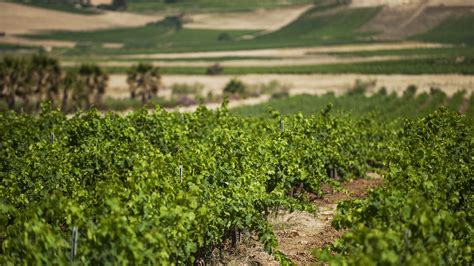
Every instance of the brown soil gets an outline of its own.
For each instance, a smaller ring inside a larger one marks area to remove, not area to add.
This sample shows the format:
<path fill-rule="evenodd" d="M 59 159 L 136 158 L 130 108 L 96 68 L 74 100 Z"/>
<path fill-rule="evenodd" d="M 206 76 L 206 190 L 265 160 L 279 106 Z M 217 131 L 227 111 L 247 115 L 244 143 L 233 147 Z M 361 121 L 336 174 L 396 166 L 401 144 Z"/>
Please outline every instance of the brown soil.
<path fill-rule="evenodd" d="M 231 60 L 218 62 L 223 67 L 253 67 L 257 66 L 261 67 L 280 66 L 294 66 L 317 65 L 340 64 L 369 62 L 392 61 L 406 59 L 405 57 L 395 56 L 384 56 L 362 57 L 342 57 L 327 55 L 309 55 L 304 58 L 291 58 L 268 60 L 253 59 L 251 60 Z M 160 67 L 208 67 L 213 63 L 208 61 L 177 61 L 173 62 L 156 60 L 150 63 Z M 99 63 L 100 66 L 105 67 L 128 67 L 136 64 L 136 62 L 131 61 L 127 62 L 119 61 L 106 61 L 108 62 Z M 77 66 L 82 63 L 77 62 L 64 62 L 63 66 Z"/>
<path fill-rule="evenodd" d="M 75 14 L 39 8 L 7 2 L 0 2 L 0 32 L 5 32 L 7 35 L 32 33 L 40 31 L 63 30 L 76 31 L 102 29 L 106 28 L 139 26 L 162 19 L 164 16 L 151 16 L 121 12 L 106 12 L 96 15 L 87 15 Z"/>
<path fill-rule="evenodd" d="M 203 52 L 179 53 L 140 54 L 118 56 L 122 58 L 137 59 L 160 59 L 193 58 L 204 58 L 227 57 L 275 57 L 279 58 L 292 57 L 306 57 L 311 54 L 331 53 L 342 52 L 370 51 L 387 50 L 433 48 L 447 47 L 448 45 L 433 43 L 409 42 L 400 42 L 396 43 L 366 44 L 324 46 L 316 47 L 286 48 L 265 49 L 251 50 L 219 51 Z"/>
<path fill-rule="evenodd" d="M 91 4 L 95 6 L 102 4 L 112 4 L 113 1 L 111 0 L 91 0 Z"/>
<path fill-rule="evenodd" d="M 37 40 L 29 39 L 13 36 L 6 36 L 0 38 L 0 43 L 13 44 L 17 45 L 34 46 L 40 46 L 50 49 L 48 48 L 55 47 L 63 47 L 72 48 L 74 47 L 76 43 L 74 42 L 69 41 L 47 40 Z"/>
<path fill-rule="evenodd" d="M 342 188 L 335 191 L 329 186 L 322 186 L 323 196 L 319 198 L 313 195 L 309 195 L 313 198 L 312 202 L 317 210 L 316 214 L 298 211 L 293 212 L 281 211 L 274 215 L 270 215 L 269 221 L 272 225 L 279 243 L 279 250 L 298 265 L 307 265 L 316 263 L 311 253 L 313 249 L 320 248 L 332 243 L 343 235 L 345 231 L 338 231 L 331 227 L 331 222 L 335 213 L 337 203 L 343 200 L 366 197 L 369 190 L 382 185 L 383 181 L 378 174 L 370 173 L 371 179 L 360 179 L 348 181 L 342 185 Z M 278 265 L 278 263 L 270 256 L 264 252 L 262 247 L 257 240 L 250 236 L 240 244 L 238 248 L 227 255 L 221 263 L 233 265 Z"/>
<path fill-rule="evenodd" d="M 211 76 L 203 75 L 164 75 L 162 81 L 166 88 L 171 88 L 172 85 L 178 83 L 191 85 L 197 83 L 204 84 L 203 96 L 210 92 L 217 96 L 222 94 L 224 86 L 234 77 L 238 78 L 248 85 L 267 84 L 273 81 L 277 81 L 288 86 L 290 95 L 307 94 L 320 95 L 331 91 L 338 95 L 346 92 L 355 85 L 356 80 L 364 81 L 376 81 L 376 86 L 367 92 L 374 93 L 381 87 L 386 87 L 388 93 L 395 92 L 400 95 L 410 85 L 414 85 L 418 87 L 417 93 L 429 92 L 432 87 L 441 88 L 449 97 L 461 89 L 465 89 L 468 97 L 474 90 L 474 76 L 464 75 L 374 75 L 352 74 L 331 74 L 327 75 L 323 74 L 297 75 L 287 74 L 251 74 L 238 76 L 226 75 Z M 109 88 L 106 92 L 106 97 L 119 98 L 129 98 L 129 93 L 126 81 L 126 75 L 111 75 L 109 81 Z"/>
<path fill-rule="evenodd" d="M 366 197 L 369 190 L 382 185 L 382 181 L 377 174 L 377 177 L 372 179 L 362 179 L 352 180 L 344 183 L 341 191 L 335 191 L 328 186 L 323 186 L 322 190 L 324 194 L 322 198 L 315 198 L 313 202 L 317 210 L 316 216 L 301 212 L 295 212 L 280 216 L 276 220 L 272 220 L 279 243 L 279 249 L 298 265 L 305 265 L 315 263 L 314 258 L 311 253 L 313 249 L 320 248 L 333 242 L 342 236 L 346 232 L 334 230 L 331 225 L 338 203 L 344 200 Z"/>
<path fill-rule="evenodd" d="M 277 30 L 291 22 L 297 18 L 314 5 L 304 5 L 302 6 L 296 6 L 268 9 L 260 9 L 249 12 L 229 12 L 224 14 L 220 13 L 193 14 L 186 17 L 186 19 L 190 21 L 184 25 L 185 28 L 206 29 L 235 30 L 239 29 L 250 30 L 260 30 L 273 31 Z"/>
<path fill-rule="evenodd" d="M 465 7 L 474 6 L 474 1 L 470 0 L 448 0 L 450 1 L 442 0 L 429 0 L 429 5 L 432 6 L 452 6 L 450 7 L 458 6 Z"/>
<path fill-rule="evenodd" d="M 272 256 L 265 252 L 262 244 L 254 237 L 249 236 L 245 236 L 235 249 L 229 249 L 225 250 L 224 257 L 217 262 L 219 263 L 211 263 L 211 264 L 233 265 L 237 266 L 246 265 L 264 265 L 275 266 L 280 265 Z"/>
<path fill-rule="evenodd" d="M 424 2 L 431 6 L 474 6 L 474 2 L 471 0 L 352 0 L 351 6 L 356 7 L 366 7 L 382 5 L 396 6 L 400 6 L 417 3 Z"/>
<path fill-rule="evenodd" d="M 422 1 L 420 2 L 411 4 L 394 6 L 385 6 L 381 12 L 361 29 L 361 31 L 372 32 L 381 32 L 375 39 L 382 40 L 400 40 L 410 36 L 425 32 L 433 28 L 449 17 L 455 15 L 461 15 L 470 10 L 462 6 L 443 6 L 435 5 L 426 1 Z"/>
<path fill-rule="evenodd" d="M 319 206 L 323 206 L 326 204 L 336 204 L 343 200 L 358 198 L 363 198 L 367 196 L 369 190 L 373 188 L 377 187 L 381 185 L 383 181 L 380 176 L 374 173 L 369 173 L 370 179 L 361 179 L 351 180 L 343 184 L 341 190 L 336 191 L 327 185 L 323 185 L 321 189 L 323 193 L 323 198 L 314 198 L 313 202 Z"/>

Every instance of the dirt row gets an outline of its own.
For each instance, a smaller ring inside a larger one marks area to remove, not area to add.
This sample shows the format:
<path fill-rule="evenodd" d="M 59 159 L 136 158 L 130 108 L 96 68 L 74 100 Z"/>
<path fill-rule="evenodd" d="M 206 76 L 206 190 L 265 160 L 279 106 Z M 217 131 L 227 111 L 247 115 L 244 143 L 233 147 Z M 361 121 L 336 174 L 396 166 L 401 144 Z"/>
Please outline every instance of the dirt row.
<path fill-rule="evenodd" d="M 289 66 L 299 66 L 337 64 L 357 63 L 370 62 L 391 61 L 404 59 L 404 57 L 396 56 L 384 56 L 362 57 L 342 57 L 327 55 L 313 55 L 304 57 L 267 60 L 254 59 L 250 60 L 245 59 L 241 60 L 234 60 L 220 61 L 219 64 L 223 67 L 266 67 Z M 215 63 L 202 60 L 204 61 L 154 61 L 150 64 L 161 67 L 208 67 Z M 107 61 L 109 62 L 97 63 L 103 67 L 129 67 L 137 64 L 136 62 L 128 61 L 129 62 L 117 61 Z M 79 66 L 81 62 L 64 62 L 63 66 Z"/>
<path fill-rule="evenodd" d="M 309 9 L 313 7 L 313 5 L 300 5 L 295 6 L 267 9 L 259 9 L 247 12 L 226 12 L 224 16 L 222 13 L 216 13 L 194 14 L 185 17 L 185 21 L 188 21 L 184 24 L 184 28 L 203 29 L 238 30 L 264 30 L 268 32 L 277 30 L 293 21 Z"/>
<path fill-rule="evenodd" d="M 153 16 L 120 12 L 105 12 L 95 15 L 88 15 L 76 14 L 40 8 L 33 7 L 25 5 L 8 2 L 0 2 L 0 31 L 8 35 L 33 33 L 42 31 L 59 30 L 78 31 L 104 29 L 105 28 L 128 27 L 144 25 L 148 23 L 163 19 L 164 16 L 159 15 Z"/>
<path fill-rule="evenodd" d="M 316 248 L 320 248 L 332 243 L 343 235 L 344 232 L 335 230 L 331 225 L 336 209 L 338 203 L 343 200 L 366 197 L 370 189 L 380 186 L 383 181 L 378 174 L 370 173 L 371 178 L 351 180 L 343 183 L 342 189 L 335 191 L 328 186 L 322 186 L 323 196 L 317 197 L 313 195 L 309 195 L 313 204 L 317 211 L 314 215 L 307 212 L 297 211 L 293 212 L 281 211 L 270 216 L 269 221 L 272 225 L 278 240 L 279 246 L 278 250 L 282 252 L 297 265 L 306 265 L 317 263 L 311 253 Z M 240 245 L 235 249 L 229 249 L 222 263 L 228 265 L 279 265 L 276 261 L 264 251 L 262 246 L 257 240 L 255 236 L 246 235 Z"/>
<path fill-rule="evenodd" d="M 395 43 L 364 44 L 346 45 L 340 45 L 311 47 L 289 48 L 264 49 L 252 50 L 219 51 L 203 52 L 178 53 L 140 54 L 118 56 L 122 58 L 137 59 L 151 59 L 202 58 L 229 57 L 274 57 L 278 58 L 293 57 L 305 57 L 311 54 L 333 53 L 340 52 L 372 51 L 385 50 L 412 49 L 449 47 L 448 45 L 435 43 L 409 42 L 399 42 Z"/>
<path fill-rule="evenodd" d="M 357 80 L 365 82 L 372 82 L 376 84 L 368 89 L 368 93 L 372 93 L 384 86 L 389 93 L 394 92 L 400 95 L 410 85 L 416 85 L 418 88 L 418 92 L 429 92 L 431 88 L 440 88 L 449 96 L 460 90 L 466 90 L 468 95 L 474 91 L 474 76 L 458 75 L 374 75 L 352 74 L 332 74 L 328 75 L 316 74 L 307 75 L 273 74 L 251 74 L 247 75 L 232 76 L 230 75 L 208 76 L 204 75 L 164 75 L 162 81 L 165 88 L 171 88 L 173 84 L 185 84 L 192 85 L 197 83 L 204 85 L 203 95 L 207 95 L 210 91 L 215 95 L 222 94 L 224 86 L 233 78 L 238 78 L 248 85 L 266 84 L 275 81 L 289 88 L 289 95 L 306 94 L 321 95 L 331 91 L 339 95 L 347 91 L 354 86 Z M 126 75 L 111 75 L 109 82 L 109 88 L 106 93 L 105 97 L 118 98 L 129 98 L 129 93 L 126 81 Z M 165 97 L 169 90 L 163 89 L 160 94 Z M 262 97 L 261 101 L 266 101 Z"/>
<path fill-rule="evenodd" d="M 148 15 L 123 12 L 102 12 L 96 15 L 90 15 L 76 14 L 41 8 L 8 2 L 4 1 L 0 1 L 0 30 L 9 34 L 18 34 L 33 33 L 38 31 L 61 30 L 76 30 L 80 31 L 87 30 L 94 30 L 106 28 L 138 26 L 163 19 L 166 14 L 157 12 L 153 15 Z M 233 30 L 237 29 L 250 30 L 263 30 L 270 31 L 277 30 L 291 22 L 297 18 L 314 5 L 299 5 L 295 6 L 267 9 L 258 9 L 253 11 L 243 12 L 229 12 L 224 15 L 221 13 L 212 13 L 190 14 L 185 17 L 185 28 L 214 29 L 226 29 Z"/>

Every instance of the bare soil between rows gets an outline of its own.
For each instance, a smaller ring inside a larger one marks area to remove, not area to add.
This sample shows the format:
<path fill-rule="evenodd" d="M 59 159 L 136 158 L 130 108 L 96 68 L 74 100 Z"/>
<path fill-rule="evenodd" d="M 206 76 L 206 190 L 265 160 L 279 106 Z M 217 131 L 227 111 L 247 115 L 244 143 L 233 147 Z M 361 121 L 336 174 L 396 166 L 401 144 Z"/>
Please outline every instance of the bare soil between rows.
<path fill-rule="evenodd" d="M 199 75 L 164 75 L 162 79 L 164 88 L 170 88 L 175 84 L 200 84 L 204 85 L 203 95 L 211 92 L 215 95 L 221 95 L 226 84 L 233 78 L 238 78 L 247 85 L 251 86 L 261 84 L 267 84 L 274 81 L 288 86 L 290 95 L 308 94 L 315 95 L 321 95 L 329 92 L 333 92 L 337 95 L 343 94 L 352 88 L 357 80 L 365 82 L 375 81 L 375 86 L 367 91 L 374 94 L 380 87 L 385 87 L 388 93 L 396 92 L 400 96 L 409 85 L 414 85 L 418 87 L 418 93 L 429 92 L 431 88 L 440 88 L 449 96 L 460 90 L 466 90 L 468 95 L 474 91 L 474 76 L 470 75 L 443 74 L 437 75 L 381 75 L 359 74 L 310 74 L 306 75 L 290 74 L 249 74 L 247 75 L 221 75 L 217 76 Z M 129 93 L 128 86 L 126 82 L 126 75 L 120 74 L 110 76 L 108 89 L 105 96 L 118 99 L 129 98 Z"/>
<path fill-rule="evenodd" d="M 351 180 L 343 183 L 341 189 L 335 190 L 326 184 L 322 188 L 323 196 L 309 195 L 312 203 L 317 211 L 313 214 L 306 212 L 298 211 L 292 212 L 284 211 L 280 211 L 276 214 L 271 215 L 269 221 L 272 225 L 279 244 L 278 250 L 282 252 L 297 265 L 306 265 L 318 263 L 311 253 L 315 248 L 320 248 L 330 244 L 342 236 L 346 232 L 335 230 L 331 225 L 336 209 L 338 203 L 344 200 L 346 200 L 366 197 L 371 189 L 381 186 L 383 182 L 379 175 L 371 173 L 371 178 Z M 219 262 L 226 265 L 280 265 L 271 256 L 267 254 L 255 236 L 246 236 L 236 249 L 227 249 L 224 259 Z"/>

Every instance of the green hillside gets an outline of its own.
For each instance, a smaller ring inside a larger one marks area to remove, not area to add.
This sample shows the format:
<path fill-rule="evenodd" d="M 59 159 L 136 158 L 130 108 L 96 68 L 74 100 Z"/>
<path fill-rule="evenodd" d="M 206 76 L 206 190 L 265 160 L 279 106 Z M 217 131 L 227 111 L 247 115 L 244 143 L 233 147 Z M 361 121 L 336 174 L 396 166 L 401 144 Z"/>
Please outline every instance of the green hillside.
<path fill-rule="evenodd" d="M 474 13 L 470 12 L 468 13 L 459 14 L 450 17 L 446 19 L 439 25 L 427 32 L 413 37 L 411 39 L 431 42 L 448 43 L 457 44 L 474 45 Z"/>
<path fill-rule="evenodd" d="M 380 8 L 370 8 L 342 9 L 333 13 L 323 13 L 331 10 L 325 10 L 325 7 L 315 7 L 304 14 L 297 20 L 276 32 L 261 36 L 249 42 L 255 44 L 261 44 L 265 43 L 268 45 L 275 43 L 284 44 L 284 46 L 312 45 L 329 44 L 353 43 L 369 41 L 369 37 L 373 34 L 358 32 L 358 29 L 375 16 L 380 10 Z M 338 8 L 338 6 L 333 6 L 330 8 Z"/>
<path fill-rule="evenodd" d="M 358 43 L 370 41 L 371 34 L 358 32 L 359 28 L 376 15 L 380 8 L 366 8 L 354 9 L 340 8 L 335 6 L 319 6 L 312 8 L 295 21 L 278 31 L 268 34 L 261 35 L 254 31 L 232 31 L 191 29 L 181 28 L 177 24 L 162 22 L 140 27 L 82 32 L 54 32 L 37 35 L 29 35 L 25 37 L 36 39 L 48 39 L 73 41 L 92 44 L 89 49 L 80 49 L 79 54 L 90 53 L 104 54 L 125 53 L 146 53 L 202 51 L 231 50 L 306 46 L 332 44 Z M 117 42 L 124 43 L 124 49 L 117 50 L 101 49 L 100 43 Z M 254 39 L 240 38 L 254 34 Z M 323 13 L 335 9 L 330 13 Z"/>
<path fill-rule="evenodd" d="M 147 12 L 145 13 L 175 10 L 184 11 L 188 12 L 193 11 L 244 11 L 253 10 L 259 8 L 270 8 L 311 3 L 316 2 L 313 0 L 289 0 L 285 1 L 277 0 L 261 0 L 257 1 L 253 0 L 235 0 L 231 1 L 215 0 L 131 0 L 127 2 L 127 10 L 133 12 Z"/>
<path fill-rule="evenodd" d="M 82 7 L 79 5 L 71 4 L 70 1 L 60 0 L 8 0 L 8 1 L 20 4 L 29 5 L 35 7 L 43 8 L 48 9 L 60 11 L 85 15 L 92 15 L 101 13 L 97 10 L 89 7 Z"/>
<path fill-rule="evenodd" d="M 268 8 L 283 7 L 295 5 L 310 4 L 318 1 L 310 0 L 288 0 L 284 1 L 278 0 L 236 0 L 232 1 L 212 0 L 128 0 L 125 7 L 126 11 L 142 13 L 167 12 L 174 12 L 178 11 L 185 12 L 214 12 L 247 11 L 262 8 Z M 49 9 L 57 10 L 67 12 L 85 14 L 94 14 L 98 12 L 92 8 L 82 7 L 78 3 L 81 1 L 77 1 L 65 0 L 9 0 L 9 1 L 22 4 Z M 107 8 L 113 8 L 111 5 Z"/>
<path fill-rule="evenodd" d="M 133 50 L 152 49 L 163 51 L 163 49 L 170 50 L 190 50 L 210 48 L 221 45 L 218 38 L 222 31 L 217 30 L 195 29 L 178 29 L 169 25 L 160 24 L 156 25 L 149 25 L 142 27 L 125 28 L 104 30 L 85 32 L 57 32 L 36 36 L 31 35 L 30 38 L 37 39 L 44 39 L 67 40 L 85 44 L 83 46 L 91 45 L 91 47 L 105 43 L 123 43 L 125 48 L 119 50 L 124 52 Z M 240 31 L 231 31 L 227 33 L 230 38 L 238 38 L 243 35 L 255 33 L 255 31 L 248 31 L 242 30 Z M 98 53 L 101 53 L 99 49 Z"/>

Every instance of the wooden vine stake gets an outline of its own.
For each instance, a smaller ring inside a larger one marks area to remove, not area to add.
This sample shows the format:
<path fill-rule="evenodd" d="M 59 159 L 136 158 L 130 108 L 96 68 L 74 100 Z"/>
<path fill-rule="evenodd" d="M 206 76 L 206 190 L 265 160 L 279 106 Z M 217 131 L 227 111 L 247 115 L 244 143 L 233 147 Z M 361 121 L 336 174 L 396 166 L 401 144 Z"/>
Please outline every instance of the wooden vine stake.
<path fill-rule="evenodd" d="M 55 138 L 55 137 L 54 133 L 51 133 L 50 136 L 50 144 L 54 144 Z"/>
<path fill-rule="evenodd" d="M 183 166 L 181 162 L 180 161 L 179 168 L 179 183 L 183 182 L 182 181 L 183 170 Z"/>
<path fill-rule="evenodd" d="M 70 259 L 71 265 L 74 261 L 75 257 L 77 253 L 77 244 L 78 234 L 78 230 L 77 226 L 74 226 L 72 230 L 71 245 L 71 254 Z"/>
<path fill-rule="evenodd" d="M 335 166 L 331 166 L 330 171 L 330 176 L 332 179 L 336 179 L 337 177 L 337 168 Z"/>
<path fill-rule="evenodd" d="M 283 134 L 285 130 L 285 128 L 284 121 L 283 118 L 280 122 L 280 129 Z"/>
<path fill-rule="evenodd" d="M 404 249 L 407 250 L 408 250 L 409 246 L 409 239 L 411 236 L 411 231 L 408 227 L 405 231 L 404 236 Z"/>

